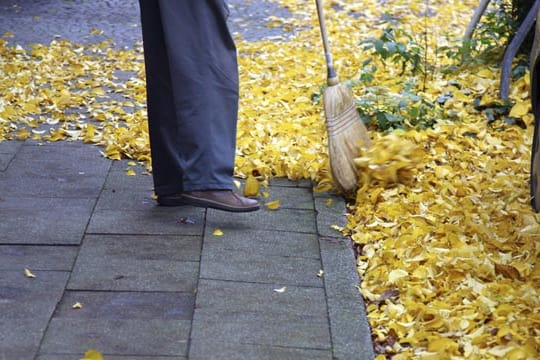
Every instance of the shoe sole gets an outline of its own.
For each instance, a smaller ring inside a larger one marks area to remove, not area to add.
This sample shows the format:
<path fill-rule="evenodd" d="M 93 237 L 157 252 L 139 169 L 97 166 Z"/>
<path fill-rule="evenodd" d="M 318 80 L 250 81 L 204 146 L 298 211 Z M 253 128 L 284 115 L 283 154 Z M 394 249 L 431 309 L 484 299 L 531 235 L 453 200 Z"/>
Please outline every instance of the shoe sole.
<path fill-rule="evenodd" d="M 250 212 L 259 210 L 261 206 L 245 207 L 234 207 L 226 205 L 222 203 L 204 200 L 184 195 L 182 197 L 170 199 L 165 198 L 163 199 L 158 198 L 157 202 L 161 206 L 171 207 L 182 206 L 192 206 L 206 208 L 211 208 L 231 212 Z"/>

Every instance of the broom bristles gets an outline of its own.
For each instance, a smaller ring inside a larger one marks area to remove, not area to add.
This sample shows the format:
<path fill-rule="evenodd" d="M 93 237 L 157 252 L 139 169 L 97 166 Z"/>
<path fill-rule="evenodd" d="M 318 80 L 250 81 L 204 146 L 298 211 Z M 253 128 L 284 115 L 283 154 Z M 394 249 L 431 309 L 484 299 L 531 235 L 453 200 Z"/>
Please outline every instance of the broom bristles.
<path fill-rule="evenodd" d="M 371 142 L 365 126 L 357 111 L 353 95 L 350 89 L 339 83 L 326 87 L 323 95 L 324 109 L 326 117 L 326 122 L 328 133 L 328 143 L 330 164 L 331 170 L 335 183 L 342 192 L 349 192 L 355 190 L 358 185 L 358 172 L 354 160 L 359 154 L 360 149 L 371 146 Z"/>

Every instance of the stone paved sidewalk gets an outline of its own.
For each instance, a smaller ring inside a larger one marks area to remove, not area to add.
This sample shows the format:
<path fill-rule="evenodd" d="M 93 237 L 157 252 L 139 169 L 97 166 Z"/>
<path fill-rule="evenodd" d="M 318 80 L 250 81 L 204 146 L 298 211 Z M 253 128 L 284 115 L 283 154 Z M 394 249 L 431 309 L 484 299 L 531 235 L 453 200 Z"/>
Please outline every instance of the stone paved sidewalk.
<path fill-rule="evenodd" d="M 45 143 L 5 141 L 0 143 L 0 360 L 77 360 L 90 348 L 100 350 L 107 360 L 236 359 L 373 359 L 373 350 L 362 298 L 356 287 L 359 281 L 349 240 L 341 237 L 330 225 L 345 225 L 345 206 L 341 199 L 330 194 L 315 194 L 309 181 L 292 182 L 273 178 L 268 189 L 270 200 L 279 199 L 283 203 L 278 211 L 264 208 L 257 213 L 235 214 L 191 207 L 163 208 L 154 205 L 151 177 L 146 175 L 126 176 L 127 161 L 110 161 L 101 156 L 97 147 L 76 142 Z M 81 0 L 0 0 L 0 34 L 9 31 L 16 34 L 12 41 L 23 45 L 34 42 L 48 43 L 55 35 L 75 41 L 97 41 L 90 32 L 93 27 L 104 30 L 120 46 L 129 46 L 140 39 L 137 2 L 132 0 L 85 1 Z M 231 22 L 233 29 L 252 39 L 275 36 L 277 30 L 264 27 L 264 17 L 282 11 L 271 1 L 255 0 L 250 2 L 232 0 Z M 29 269 L 36 277 L 26 278 L 23 269 Z M 223 231 L 222 237 L 213 235 L 215 229 Z M 75 303 L 83 304 L 81 309 L 72 308 Z"/>

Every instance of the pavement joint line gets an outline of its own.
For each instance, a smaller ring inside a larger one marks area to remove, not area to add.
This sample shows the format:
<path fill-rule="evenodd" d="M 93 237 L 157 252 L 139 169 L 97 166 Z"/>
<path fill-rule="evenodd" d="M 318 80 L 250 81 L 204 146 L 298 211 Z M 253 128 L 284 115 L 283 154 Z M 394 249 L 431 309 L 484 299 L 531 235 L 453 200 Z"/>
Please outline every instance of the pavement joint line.
<path fill-rule="evenodd" d="M 317 289 L 321 289 L 322 287 L 323 286 L 305 285 L 289 284 L 286 282 L 278 283 L 274 282 L 270 282 L 248 281 L 242 280 L 220 279 L 203 277 L 199 277 L 200 280 L 207 280 L 220 282 L 235 283 L 245 284 L 264 285 L 280 286 L 284 286 L 292 288 L 302 288 Z"/>

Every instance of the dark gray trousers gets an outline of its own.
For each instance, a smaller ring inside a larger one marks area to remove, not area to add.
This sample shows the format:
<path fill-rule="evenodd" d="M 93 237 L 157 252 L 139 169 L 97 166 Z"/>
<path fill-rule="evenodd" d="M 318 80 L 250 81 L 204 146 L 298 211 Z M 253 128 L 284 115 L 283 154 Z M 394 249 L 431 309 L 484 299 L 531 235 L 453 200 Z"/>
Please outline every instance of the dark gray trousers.
<path fill-rule="evenodd" d="M 140 0 L 147 87 L 147 104 L 154 186 L 156 195 L 165 195 L 185 191 L 213 189 L 233 189 L 232 177 L 234 166 L 238 104 L 238 70 L 235 45 L 226 23 L 228 9 L 224 0 Z"/>

